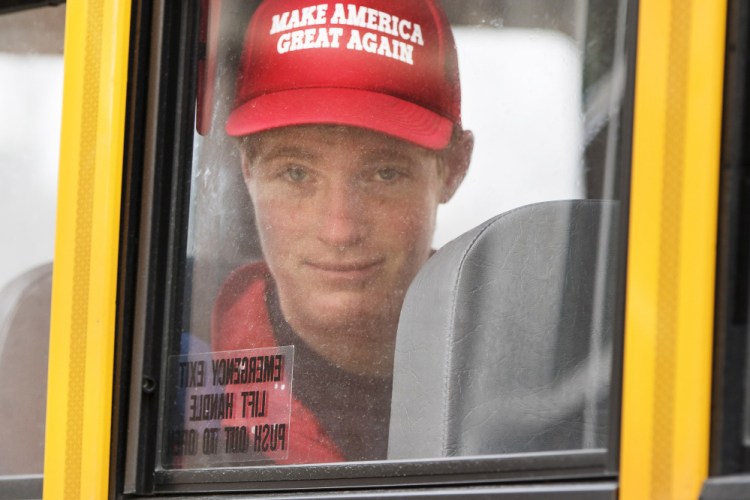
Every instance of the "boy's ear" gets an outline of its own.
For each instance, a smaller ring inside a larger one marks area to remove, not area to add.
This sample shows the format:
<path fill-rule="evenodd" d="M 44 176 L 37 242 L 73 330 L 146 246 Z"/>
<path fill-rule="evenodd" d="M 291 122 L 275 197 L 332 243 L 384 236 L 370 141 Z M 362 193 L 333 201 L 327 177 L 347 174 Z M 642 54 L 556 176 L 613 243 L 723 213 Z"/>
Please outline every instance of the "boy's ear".
<path fill-rule="evenodd" d="M 254 199 L 252 171 L 253 173 L 253 158 L 251 154 L 249 154 L 246 148 L 240 148 L 239 152 L 240 156 L 241 171 L 245 187 L 252 200 Z"/>
<path fill-rule="evenodd" d="M 472 132 L 467 130 L 462 130 L 457 138 L 453 139 L 449 145 L 443 153 L 446 170 L 446 177 L 440 202 L 445 203 L 451 199 L 462 182 L 466 174 L 470 164 L 474 146 L 474 137 Z"/>
<path fill-rule="evenodd" d="M 249 181 L 250 175 L 250 161 L 249 156 L 243 148 L 239 149 L 241 164 L 241 168 L 244 179 L 246 183 Z"/>

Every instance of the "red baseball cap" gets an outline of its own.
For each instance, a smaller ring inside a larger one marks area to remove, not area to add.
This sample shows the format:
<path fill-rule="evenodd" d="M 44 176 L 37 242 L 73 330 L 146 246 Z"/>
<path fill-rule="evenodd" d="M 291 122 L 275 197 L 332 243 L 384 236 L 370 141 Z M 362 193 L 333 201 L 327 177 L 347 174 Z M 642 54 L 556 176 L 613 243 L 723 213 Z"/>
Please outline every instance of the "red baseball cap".
<path fill-rule="evenodd" d="M 387 134 L 429 149 L 442 149 L 448 145 L 455 125 L 460 123 L 460 89 L 455 42 L 446 16 L 435 0 L 356 0 L 356 3 L 314 0 L 264 0 L 248 25 L 239 71 L 235 107 L 228 120 L 226 130 L 229 135 L 241 136 L 285 126 L 309 124 L 330 124 L 360 127 Z"/>

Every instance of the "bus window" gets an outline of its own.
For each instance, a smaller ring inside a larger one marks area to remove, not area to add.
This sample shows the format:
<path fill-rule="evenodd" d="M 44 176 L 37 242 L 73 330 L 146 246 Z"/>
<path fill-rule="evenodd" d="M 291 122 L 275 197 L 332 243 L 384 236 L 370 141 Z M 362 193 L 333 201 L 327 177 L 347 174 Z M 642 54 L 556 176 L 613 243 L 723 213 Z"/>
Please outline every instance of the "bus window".
<path fill-rule="evenodd" d="M 4 235 L 0 249 L 0 412 L 3 424 L 0 428 L 0 439 L 3 443 L 0 458 L 0 490 L 15 491 L 11 495 L 41 494 L 41 481 L 36 485 L 38 493 L 23 493 L 23 482 L 13 482 L 13 476 L 42 475 L 43 463 L 52 257 L 54 247 L 58 160 L 62 97 L 63 39 L 65 8 L 61 6 L 30 9 L 25 11 L 0 14 L 0 108 L 3 112 L 0 128 L 0 231 Z"/>
<path fill-rule="evenodd" d="M 156 422 L 154 490 L 181 490 L 196 482 L 280 480 L 284 471 L 268 466 L 376 462 L 384 469 L 349 468 L 339 473 L 358 477 L 389 476 L 402 461 L 433 460 L 433 474 L 468 456 L 487 459 L 481 470 L 491 472 L 512 454 L 534 454 L 543 469 L 562 456 L 594 475 L 611 474 L 617 453 L 613 406 L 619 398 L 617 371 L 622 314 L 630 123 L 626 102 L 633 77 L 628 56 L 633 49 L 634 9 L 631 2 L 521 1 L 319 2 L 298 1 L 250 2 L 201 2 L 194 24 L 183 28 L 185 67 L 195 69 L 184 92 L 192 91 L 189 132 L 180 137 L 183 159 L 174 167 L 175 225 L 166 239 L 172 248 L 164 288 L 143 302 L 166 304 L 143 339 L 162 339 L 159 373 L 159 409 L 146 410 Z M 304 469 L 306 479 L 319 477 L 314 469 Z"/>

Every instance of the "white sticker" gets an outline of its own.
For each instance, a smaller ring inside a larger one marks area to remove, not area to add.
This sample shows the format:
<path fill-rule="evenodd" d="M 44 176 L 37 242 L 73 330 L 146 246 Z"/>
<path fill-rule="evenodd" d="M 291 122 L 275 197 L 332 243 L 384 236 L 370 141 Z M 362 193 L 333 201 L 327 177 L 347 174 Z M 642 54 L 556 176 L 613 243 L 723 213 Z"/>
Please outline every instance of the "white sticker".
<path fill-rule="evenodd" d="M 287 458 L 290 440 L 291 391 L 292 385 L 294 346 L 279 347 L 170 356 L 168 364 L 170 388 L 162 439 L 164 467 L 189 468 L 234 465 L 260 461 L 278 461 Z"/>

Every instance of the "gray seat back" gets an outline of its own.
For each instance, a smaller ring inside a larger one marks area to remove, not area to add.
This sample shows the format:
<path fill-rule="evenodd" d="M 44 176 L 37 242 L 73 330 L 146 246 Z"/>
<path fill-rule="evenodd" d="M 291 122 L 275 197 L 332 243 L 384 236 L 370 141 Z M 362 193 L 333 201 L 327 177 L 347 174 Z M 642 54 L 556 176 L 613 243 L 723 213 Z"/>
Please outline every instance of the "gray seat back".
<path fill-rule="evenodd" d="M 452 241 L 433 255 L 415 279 L 406 296 L 397 335 L 388 457 L 398 459 L 532 452 L 605 447 L 608 428 L 608 398 L 611 367 L 617 247 L 616 202 L 577 200 L 540 203 L 520 208 L 498 216 Z"/>
<path fill-rule="evenodd" d="M 41 474 L 43 470 L 50 318 L 52 264 L 46 264 L 25 272 L 0 290 L 0 418 L 4 424 L 0 426 L 0 475 Z"/>

